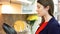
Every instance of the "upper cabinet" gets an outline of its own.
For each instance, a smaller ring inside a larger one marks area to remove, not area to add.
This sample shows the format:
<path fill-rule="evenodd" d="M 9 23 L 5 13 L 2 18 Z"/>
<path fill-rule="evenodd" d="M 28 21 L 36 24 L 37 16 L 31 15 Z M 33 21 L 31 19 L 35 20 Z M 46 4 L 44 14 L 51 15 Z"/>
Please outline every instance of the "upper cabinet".
<path fill-rule="evenodd" d="M 10 4 L 10 0 L 0 0 L 0 5 L 3 4 Z"/>
<path fill-rule="evenodd" d="M 16 3 L 21 4 L 19 3 L 24 4 L 28 5 L 26 4 L 32 4 L 32 1 L 26 0 L 10 0 L 12 3 Z"/>
<path fill-rule="evenodd" d="M 37 6 L 36 8 L 36 2 L 38 1 L 34 0 L 30 0 L 30 2 L 33 2 L 31 4 L 27 5 L 23 5 L 22 8 L 22 13 L 25 14 L 36 14 L 37 13 L 36 10 Z"/>
<path fill-rule="evenodd" d="M 20 14 L 21 12 L 21 8 L 22 10 L 21 6 L 23 5 L 15 4 L 11 4 L 13 3 L 7 5 L 7 4 L 1 6 L 2 9 L 1 10 L 3 14 Z"/>
<path fill-rule="evenodd" d="M 1 8 L 1 12 L 4 14 L 36 14 L 37 13 L 36 10 L 36 1 L 38 0 L 1 0 L 0 2 Z"/>

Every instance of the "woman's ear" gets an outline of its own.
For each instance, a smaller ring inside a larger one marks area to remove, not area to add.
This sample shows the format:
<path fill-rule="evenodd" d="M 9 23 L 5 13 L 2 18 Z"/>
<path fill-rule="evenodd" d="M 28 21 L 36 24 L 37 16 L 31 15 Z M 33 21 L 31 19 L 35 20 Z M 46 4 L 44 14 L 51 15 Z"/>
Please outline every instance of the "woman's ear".
<path fill-rule="evenodd" d="M 48 6 L 44 8 L 46 9 L 44 10 L 48 11 L 50 7 Z"/>

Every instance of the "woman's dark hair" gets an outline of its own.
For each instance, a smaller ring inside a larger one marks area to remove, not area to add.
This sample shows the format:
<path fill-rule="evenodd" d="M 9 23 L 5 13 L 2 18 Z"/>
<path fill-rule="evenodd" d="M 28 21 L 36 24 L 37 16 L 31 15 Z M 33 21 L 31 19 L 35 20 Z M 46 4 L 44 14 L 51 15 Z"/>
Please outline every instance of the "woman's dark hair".
<path fill-rule="evenodd" d="M 39 3 L 45 7 L 49 6 L 49 10 L 48 11 L 49 15 L 53 16 L 54 10 L 54 5 L 53 0 L 37 0 L 37 3 Z M 43 17 L 42 18 L 42 22 L 44 22 L 45 21 Z M 41 24 L 42 24 L 42 23 L 41 22 Z"/>
<path fill-rule="evenodd" d="M 52 17 L 53 15 L 54 9 L 54 5 L 53 0 L 37 0 L 37 3 L 39 3 L 45 7 L 49 6 L 48 14 L 49 13 Z"/>

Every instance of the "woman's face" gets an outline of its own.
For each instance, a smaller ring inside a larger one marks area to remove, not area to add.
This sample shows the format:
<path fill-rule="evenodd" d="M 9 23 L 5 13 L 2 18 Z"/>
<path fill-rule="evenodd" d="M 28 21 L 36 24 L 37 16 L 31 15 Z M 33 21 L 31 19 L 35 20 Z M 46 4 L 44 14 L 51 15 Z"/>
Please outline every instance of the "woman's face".
<path fill-rule="evenodd" d="M 46 15 L 47 11 L 45 7 L 39 3 L 37 3 L 37 10 L 38 16 L 42 16 Z"/>

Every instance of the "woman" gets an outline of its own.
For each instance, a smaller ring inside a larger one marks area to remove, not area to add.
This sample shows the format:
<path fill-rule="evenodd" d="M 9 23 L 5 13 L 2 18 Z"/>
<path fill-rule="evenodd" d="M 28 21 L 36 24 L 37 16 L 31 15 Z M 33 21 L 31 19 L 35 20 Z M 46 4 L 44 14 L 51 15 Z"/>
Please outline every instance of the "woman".
<path fill-rule="evenodd" d="M 37 12 L 40 17 L 42 17 L 43 21 L 42 22 L 40 25 L 40 26 L 35 33 L 36 34 L 59 34 L 59 26 L 58 21 L 54 18 L 53 14 L 54 8 L 53 0 L 37 0 Z"/>

